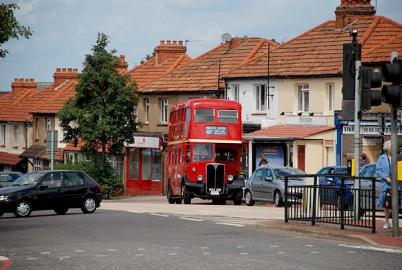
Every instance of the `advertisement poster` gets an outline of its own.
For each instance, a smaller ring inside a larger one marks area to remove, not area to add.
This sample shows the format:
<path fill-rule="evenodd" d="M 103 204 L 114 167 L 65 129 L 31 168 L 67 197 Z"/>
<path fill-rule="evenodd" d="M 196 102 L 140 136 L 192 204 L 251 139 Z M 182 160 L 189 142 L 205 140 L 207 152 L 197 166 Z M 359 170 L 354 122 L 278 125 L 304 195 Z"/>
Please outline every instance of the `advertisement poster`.
<path fill-rule="evenodd" d="M 271 166 L 276 167 L 280 167 L 285 166 L 285 155 L 284 146 L 282 145 L 264 145 L 260 146 L 256 146 L 256 165 L 255 163 L 256 168 L 260 167 L 259 165 L 262 158 L 263 158 L 268 161 L 268 165 Z"/>

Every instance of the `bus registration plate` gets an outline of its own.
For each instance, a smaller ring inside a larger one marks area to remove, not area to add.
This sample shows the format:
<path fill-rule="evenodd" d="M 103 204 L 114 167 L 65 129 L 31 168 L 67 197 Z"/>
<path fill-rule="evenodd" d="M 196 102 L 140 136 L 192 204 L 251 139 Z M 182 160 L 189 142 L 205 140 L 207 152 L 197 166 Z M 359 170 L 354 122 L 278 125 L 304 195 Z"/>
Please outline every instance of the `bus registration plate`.
<path fill-rule="evenodd" d="M 209 191 L 211 195 L 219 195 L 221 191 L 221 189 L 220 188 L 216 189 L 210 188 Z"/>

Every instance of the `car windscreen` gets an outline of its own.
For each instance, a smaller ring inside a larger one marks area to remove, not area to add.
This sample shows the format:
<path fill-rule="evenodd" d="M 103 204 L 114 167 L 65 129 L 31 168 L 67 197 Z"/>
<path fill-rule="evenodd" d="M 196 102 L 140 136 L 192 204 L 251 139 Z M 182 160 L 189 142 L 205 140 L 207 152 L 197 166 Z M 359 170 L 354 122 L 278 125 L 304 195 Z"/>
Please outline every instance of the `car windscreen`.
<path fill-rule="evenodd" d="M 284 179 L 285 176 L 298 175 L 302 175 L 306 173 L 298 169 L 294 168 L 277 168 L 273 170 L 275 174 L 278 179 Z M 292 180 L 298 180 L 303 181 L 303 179 L 301 178 L 289 178 Z"/>
<path fill-rule="evenodd" d="M 28 173 L 26 174 L 21 176 L 13 182 L 13 186 L 31 186 L 35 185 L 43 174 L 39 173 Z"/>
<path fill-rule="evenodd" d="M 12 175 L 4 174 L 0 174 L 0 182 L 11 182 L 13 180 L 11 176 Z"/>

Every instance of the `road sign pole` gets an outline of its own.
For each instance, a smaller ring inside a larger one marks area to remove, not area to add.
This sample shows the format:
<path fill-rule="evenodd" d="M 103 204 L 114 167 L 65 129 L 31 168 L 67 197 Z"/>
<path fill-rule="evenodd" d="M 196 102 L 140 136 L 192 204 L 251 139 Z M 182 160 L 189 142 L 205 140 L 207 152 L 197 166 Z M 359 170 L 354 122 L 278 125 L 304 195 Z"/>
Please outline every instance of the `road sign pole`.
<path fill-rule="evenodd" d="M 360 122 L 361 94 L 361 90 L 362 86 L 361 81 L 361 64 L 360 57 L 357 56 L 357 60 L 355 63 L 356 70 L 355 71 L 355 100 L 354 123 L 354 158 L 355 162 L 354 171 L 354 175 L 358 178 L 360 171 Z M 355 218 L 358 219 L 359 217 L 359 197 L 360 181 L 355 181 L 354 186 L 355 190 L 354 199 L 355 197 L 354 204 L 355 205 L 354 210 Z"/>
<path fill-rule="evenodd" d="M 392 177 L 391 191 L 392 195 L 392 223 L 393 231 L 392 233 L 393 237 L 399 237 L 400 233 L 399 232 L 399 199 L 398 188 L 397 165 L 397 159 L 398 141 L 397 143 L 398 131 L 397 109 L 392 105 L 391 118 L 391 135 L 392 157 L 391 159 Z"/>
<path fill-rule="evenodd" d="M 54 131 L 52 128 L 51 133 L 51 144 L 50 159 L 50 169 L 53 170 L 54 168 Z"/>

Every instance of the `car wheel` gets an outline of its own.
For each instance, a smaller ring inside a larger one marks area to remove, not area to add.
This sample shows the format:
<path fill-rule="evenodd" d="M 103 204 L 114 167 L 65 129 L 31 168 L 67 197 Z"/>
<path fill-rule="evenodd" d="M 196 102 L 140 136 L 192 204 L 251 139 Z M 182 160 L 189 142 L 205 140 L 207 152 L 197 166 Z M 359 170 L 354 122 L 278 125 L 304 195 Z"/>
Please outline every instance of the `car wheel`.
<path fill-rule="evenodd" d="M 184 204 L 191 204 L 191 195 L 189 191 L 188 190 L 186 185 L 183 185 L 182 188 L 182 196 Z"/>
<path fill-rule="evenodd" d="M 88 213 L 94 213 L 96 209 L 97 208 L 95 199 L 91 196 L 88 196 L 83 200 L 81 208 L 82 212 L 87 214 Z"/>
<path fill-rule="evenodd" d="M 248 206 L 253 206 L 255 202 L 252 197 L 252 195 L 250 191 L 248 189 L 245 194 L 245 204 Z"/>
<path fill-rule="evenodd" d="M 14 213 L 16 217 L 27 217 L 31 214 L 32 210 L 32 207 L 30 202 L 25 200 L 23 201 L 18 202 L 15 208 L 15 212 Z"/>
<path fill-rule="evenodd" d="M 55 208 L 54 210 L 57 215 L 65 215 L 69 209 L 70 208 L 64 207 L 57 207 L 59 208 Z"/>
<path fill-rule="evenodd" d="M 282 197 L 279 191 L 275 191 L 274 196 L 274 202 L 276 207 L 280 207 L 284 204 L 283 203 Z"/>
<path fill-rule="evenodd" d="M 241 205 L 242 200 L 243 196 L 243 195 L 242 191 L 238 191 L 234 196 L 233 201 L 234 205 Z"/>
<path fill-rule="evenodd" d="M 177 199 L 176 201 L 173 197 L 172 199 L 171 188 L 170 179 L 168 182 L 167 193 L 167 197 L 169 205 L 170 204 L 174 204 L 176 202 L 177 204 Z"/>

